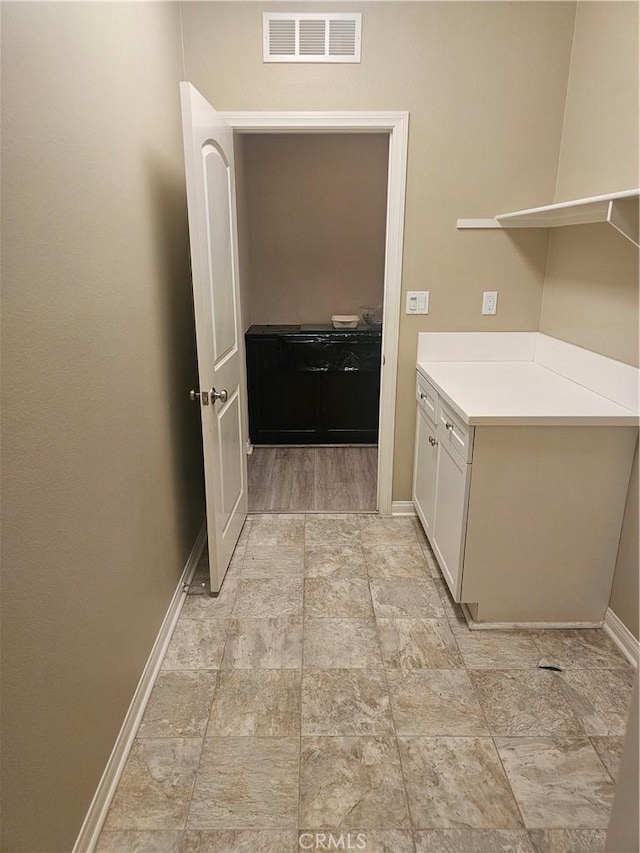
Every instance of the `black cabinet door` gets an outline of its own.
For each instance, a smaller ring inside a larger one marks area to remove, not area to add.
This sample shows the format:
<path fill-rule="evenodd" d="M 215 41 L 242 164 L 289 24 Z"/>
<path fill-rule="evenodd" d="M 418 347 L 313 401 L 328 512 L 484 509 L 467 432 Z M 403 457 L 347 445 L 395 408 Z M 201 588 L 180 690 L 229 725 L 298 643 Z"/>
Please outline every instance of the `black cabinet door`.
<path fill-rule="evenodd" d="M 296 370 L 294 355 L 286 344 L 278 340 L 247 340 L 249 427 L 251 443 L 258 444 L 319 443 L 321 439 L 320 422 L 320 372 Z"/>
<path fill-rule="evenodd" d="M 323 373 L 321 400 L 322 408 L 322 440 L 329 443 L 375 443 L 378 439 L 378 429 L 380 382 L 380 374 L 369 371 L 335 372 Z"/>

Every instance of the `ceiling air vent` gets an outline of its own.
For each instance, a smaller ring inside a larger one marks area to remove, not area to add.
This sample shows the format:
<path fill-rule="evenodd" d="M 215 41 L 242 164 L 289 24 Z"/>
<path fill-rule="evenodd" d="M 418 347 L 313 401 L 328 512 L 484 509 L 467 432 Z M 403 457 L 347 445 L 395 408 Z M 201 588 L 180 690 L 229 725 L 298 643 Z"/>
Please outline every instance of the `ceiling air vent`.
<path fill-rule="evenodd" d="M 359 63 L 361 48 L 361 13 L 264 13 L 263 18 L 263 62 L 324 62 Z"/>

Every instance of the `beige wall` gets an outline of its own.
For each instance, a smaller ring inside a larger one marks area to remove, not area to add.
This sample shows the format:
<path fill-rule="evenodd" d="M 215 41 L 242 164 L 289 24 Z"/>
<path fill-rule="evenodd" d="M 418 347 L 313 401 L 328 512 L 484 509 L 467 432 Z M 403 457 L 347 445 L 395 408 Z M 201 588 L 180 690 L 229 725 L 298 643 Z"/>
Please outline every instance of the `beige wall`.
<path fill-rule="evenodd" d="M 638 266 L 638 249 L 609 225 L 603 223 L 562 228 L 551 231 L 539 331 L 633 365 L 639 365 L 638 336 L 639 309 Z"/>
<path fill-rule="evenodd" d="M 638 4 L 631 2 L 582 2 L 578 4 L 556 191 L 558 201 L 635 188 L 639 185 L 638 107 Z M 551 234 L 540 323 L 541 331 L 628 363 L 638 365 L 638 251 L 633 245 L 606 224 L 555 229 Z"/>
<path fill-rule="evenodd" d="M 577 3 L 577 8 L 555 200 L 559 201 L 631 189 L 638 186 L 638 102 L 639 92 L 638 69 L 638 3 L 626 1 L 589 2 Z"/>
<path fill-rule="evenodd" d="M 182 75 L 178 6 L 171 4 L 11 3 L 2 5 L 3 507 L 2 550 L 3 739 L 2 744 L 2 849 L 8 851 L 70 851 L 203 517 L 198 411 L 186 401 L 195 368 L 177 82 Z"/>
<path fill-rule="evenodd" d="M 246 138 L 241 134 L 234 134 L 234 157 L 236 188 L 236 208 L 238 239 L 238 259 L 240 290 L 241 329 L 243 333 L 252 323 L 251 314 L 249 267 L 249 242 L 247 238 L 249 225 L 248 218 L 248 202 L 246 190 L 244 144 Z"/>
<path fill-rule="evenodd" d="M 638 453 L 637 447 L 632 471 L 619 547 L 610 603 L 611 608 L 637 640 L 640 636 L 639 629 L 639 604 L 640 600 L 639 579 L 639 522 Z"/>
<path fill-rule="evenodd" d="M 556 192 L 558 201 L 638 187 L 638 4 L 629 2 L 583 2 L 578 4 Z M 539 330 L 630 364 L 638 365 L 639 274 L 637 248 L 606 224 L 556 229 L 551 232 Z M 638 632 L 638 467 L 636 462 L 632 476 L 611 599 L 611 608 L 637 638 Z"/>
<path fill-rule="evenodd" d="M 408 110 L 410 114 L 408 176 L 402 290 L 431 290 L 431 315 L 401 318 L 393 499 L 405 500 L 410 498 L 415 412 L 413 389 L 417 333 L 428 330 L 537 330 L 548 237 L 544 230 L 511 235 L 494 231 L 456 231 L 456 218 L 492 216 L 497 211 L 547 203 L 554 193 L 575 9 L 572 3 L 355 3 L 350 9 L 363 11 L 362 64 L 315 65 L 262 64 L 262 11 L 281 9 L 272 3 L 183 3 L 186 75 L 218 109 L 280 110 Z M 500 290 L 499 313 L 494 317 L 480 316 L 482 290 Z M 286 8 L 308 10 L 304 3 Z"/>
<path fill-rule="evenodd" d="M 248 242 L 249 282 L 245 276 L 243 288 L 249 283 L 251 322 L 258 324 L 329 323 L 332 314 L 358 314 L 360 306 L 383 304 L 383 296 L 389 137 L 381 134 L 273 134 L 245 136 L 243 140 L 245 193 L 249 227 L 239 236 Z"/>

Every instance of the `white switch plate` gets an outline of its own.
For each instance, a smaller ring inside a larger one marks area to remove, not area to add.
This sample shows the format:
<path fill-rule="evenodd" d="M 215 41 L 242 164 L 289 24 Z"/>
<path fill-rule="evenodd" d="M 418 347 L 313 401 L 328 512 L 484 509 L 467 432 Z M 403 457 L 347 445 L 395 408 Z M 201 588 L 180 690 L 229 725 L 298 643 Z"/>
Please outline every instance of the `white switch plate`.
<path fill-rule="evenodd" d="M 407 291 L 406 310 L 407 314 L 429 314 L 429 291 Z"/>
<path fill-rule="evenodd" d="M 497 312 L 497 305 L 498 291 L 486 291 L 483 293 L 482 314 L 485 315 L 495 315 Z"/>

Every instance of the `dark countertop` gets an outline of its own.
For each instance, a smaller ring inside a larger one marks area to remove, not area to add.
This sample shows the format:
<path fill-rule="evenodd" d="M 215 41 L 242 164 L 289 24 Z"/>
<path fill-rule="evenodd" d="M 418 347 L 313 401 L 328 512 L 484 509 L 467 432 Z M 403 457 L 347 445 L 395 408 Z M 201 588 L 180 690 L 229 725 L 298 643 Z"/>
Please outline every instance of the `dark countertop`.
<path fill-rule="evenodd" d="M 297 337 L 306 339 L 318 337 L 325 340 L 329 337 L 342 340 L 351 336 L 358 339 L 381 340 L 382 332 L 381 327 L 371 327 L 361 324 L 355 329 L 334 329 L 331 324 L 319 324 L 287 325 L 252 325 L 245 333 L 245 337 Z"/>

